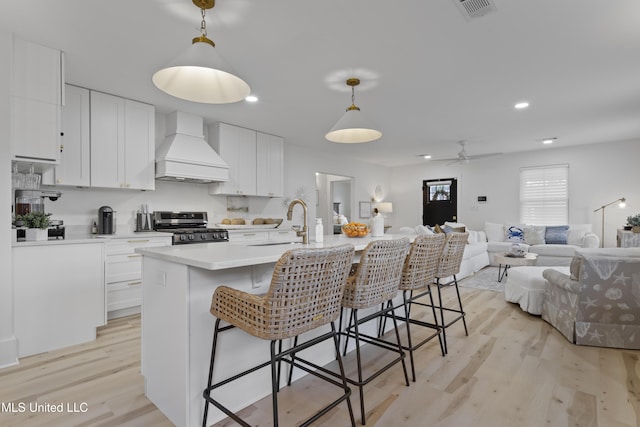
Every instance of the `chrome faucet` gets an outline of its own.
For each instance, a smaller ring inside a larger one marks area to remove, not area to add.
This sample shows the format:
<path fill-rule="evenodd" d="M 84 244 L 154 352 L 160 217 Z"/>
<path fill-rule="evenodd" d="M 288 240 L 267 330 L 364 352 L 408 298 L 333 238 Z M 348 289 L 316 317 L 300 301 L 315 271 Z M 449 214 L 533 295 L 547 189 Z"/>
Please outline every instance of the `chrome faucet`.
<path fill-rule="evenodd" d="M 290 202 L 287 213 L 287 218 L 290 222 L 292 220 L 292 216 L 293 208 L 296 204 L 300 204 L 302 206 L 304 213 L 304 221 L 302 229 L 299 228 L 299 226 L 292 228 L 296 231 L 296 235 L 303 238 L 302 243 L 307 245 L 309 241 L 308 238 L 308 212 L 306 203 L 300 199 L 295 199 Z"/>

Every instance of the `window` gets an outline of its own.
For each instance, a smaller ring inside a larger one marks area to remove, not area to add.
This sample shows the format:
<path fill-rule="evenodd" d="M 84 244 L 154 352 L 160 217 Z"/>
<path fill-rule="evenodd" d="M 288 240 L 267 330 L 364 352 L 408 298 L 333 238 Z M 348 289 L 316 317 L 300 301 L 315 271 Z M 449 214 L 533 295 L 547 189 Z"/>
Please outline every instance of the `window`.
<path fill-rule="evenodd" d="M 568 224 L 568 164 L 526 168 L 521 168 L 520 173 L 520 222 L 525 224 L 540 225 L 561 225 Z"/>

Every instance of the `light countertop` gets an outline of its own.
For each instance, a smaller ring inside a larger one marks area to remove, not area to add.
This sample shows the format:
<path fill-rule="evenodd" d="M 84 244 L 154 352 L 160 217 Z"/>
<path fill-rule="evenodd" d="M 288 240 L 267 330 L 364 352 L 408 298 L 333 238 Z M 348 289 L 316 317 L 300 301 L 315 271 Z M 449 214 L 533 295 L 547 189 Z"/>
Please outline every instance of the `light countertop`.
<path fill-rule="evenodd" d="M 163 260 L 209 270 L 219 270 L 231 268 L 270 263 L 275 263 L 286 250 L 305 247 L 314 248 L 330 247 L 345 244 L 352 244 L 356 251 L 363 250 L 367 244 L 374 240 L 389 240 L 407 237 L 411 239 L 416 236 L 386 234 L 380 237 L 373 237 L 369 236 L 356 238 L 351 238 L 341 235 L 324 236 L 324 243 L 318 243 L 313 241 L 306 245 L 299 243 L 269 244 L 269 242 L 240 242 L 236 243 L 228 242 L 208 243 L 149 248 L 138 248 L 135 252 L 151 257 Z"/>

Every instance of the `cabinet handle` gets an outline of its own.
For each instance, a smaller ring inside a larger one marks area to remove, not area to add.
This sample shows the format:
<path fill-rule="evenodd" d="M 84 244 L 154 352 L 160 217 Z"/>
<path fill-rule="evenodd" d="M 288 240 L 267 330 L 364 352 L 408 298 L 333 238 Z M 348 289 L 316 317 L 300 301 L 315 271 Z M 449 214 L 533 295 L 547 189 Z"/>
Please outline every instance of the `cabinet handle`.
<path fill-rule="evenodd" d="M 128 258 L 138 258 L 142 256 L 141 254 L 135 254 L 131 255 L 128 255 Z"/>
<path fill-rule="evenodd" d="M 128 282 L 128 285 L 131 286 L 141 284 L 142 282 L 141 280 L 137 280 L 139 281 Z"/>
<path fill-rule="evenodd" d="M 128 243 L 144 243 L 149 242 L 149 239 L 142 239 L 138 240 L 128 240 Z"/>
<path fill-rule="evenodd" d="M 257 234 L 255 233 L 244 233 L 243 236 L 247 237 L 254 236 Z"/>

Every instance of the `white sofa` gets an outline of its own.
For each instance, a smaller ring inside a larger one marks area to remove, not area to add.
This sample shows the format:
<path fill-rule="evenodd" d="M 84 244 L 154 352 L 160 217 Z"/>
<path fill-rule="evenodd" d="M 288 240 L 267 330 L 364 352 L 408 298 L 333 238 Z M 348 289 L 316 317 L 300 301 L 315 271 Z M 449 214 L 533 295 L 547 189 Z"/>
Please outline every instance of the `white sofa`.
<path fill-rule="evenodd" d="M 471 275 L 489 265 L 489 258 L 487 250 L 488 245 L 486 235 L 484 231 L 465 230 L 469 233 L 468 241 L 463 254 L 463 258 L 460 271 L 456 276 L 457 280 L 461 280 L 463 278 Z M 427 227 L 419 225 L 415 227 L 401 227 L 398 233 L 405 234 L 432 234 L 433 232 Z M 464 227 L 464 224 L 454 223 L 444 223 L 455 228 Z M 443 278 L 443 284 L 453 278 Z"/>
<path fill-rule="evenodd" d="M 567 244 L 548 243 L 544 240 L 546 227 L 517 224 L 503 224 L 486 222 L 484 231 L 487 237 L 490 265 L 498 266 L 494 259 L 495 254 L 509 251 L 514 242 L 507 240 L 508 231 L 512 226 L 523 230 L 524 243 L 518 243 L 523 250 L 538 254 L 537 265 L 548 266 L 569 266 L 577 249 L 586 248 L 597 248 L 600 243 L 599 237 L 593 233 L 591 224 L 569 224 L 566 238 Z"/>

